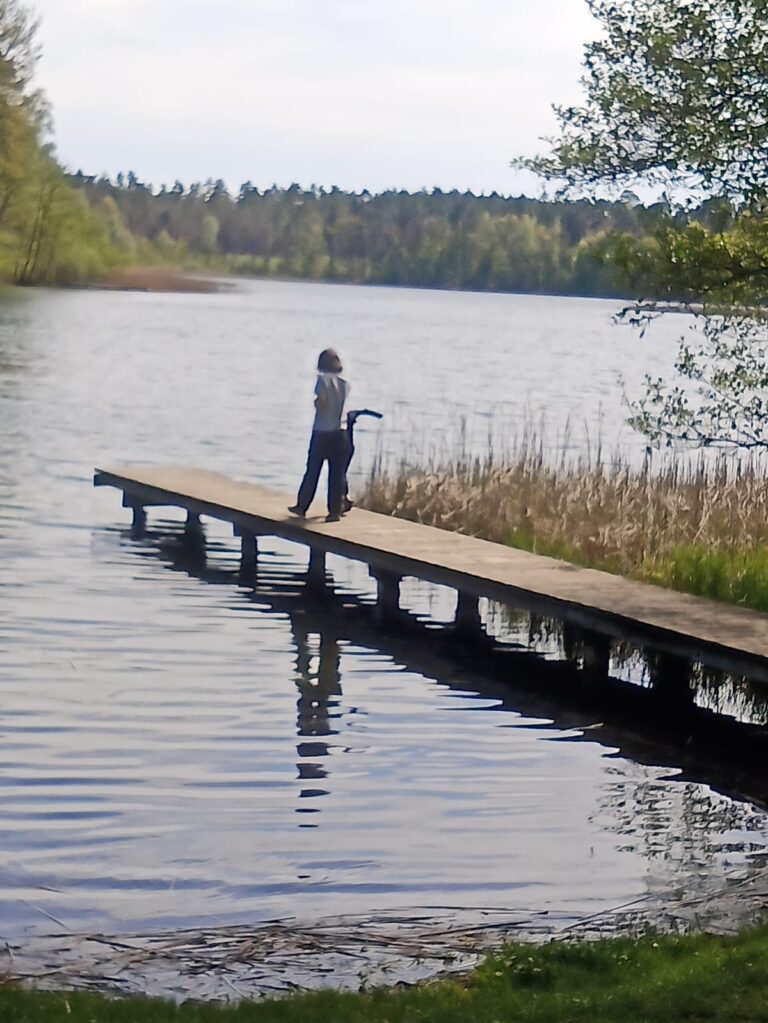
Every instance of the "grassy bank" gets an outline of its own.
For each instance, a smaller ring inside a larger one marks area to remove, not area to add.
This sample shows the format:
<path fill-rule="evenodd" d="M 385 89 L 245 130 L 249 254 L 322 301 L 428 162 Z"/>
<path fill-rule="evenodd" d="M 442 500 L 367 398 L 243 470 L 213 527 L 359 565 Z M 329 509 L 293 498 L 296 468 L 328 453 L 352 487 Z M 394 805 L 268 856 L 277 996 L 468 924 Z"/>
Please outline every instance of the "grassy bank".
<path fill-rule="evenodd" d="M 659 470 L 635 468 L 616 458 L 607 463 L 585 460 L 550 464 L 540 442 L 522 441 L 501 463 L 459 457 L 439 466 L 402 466 L 389 473 L 375 466 L 361 504 L 370 509 L 469 534 L 546 555 L 692 593 L 768 611 L 768 482 L 763 465 L 755 460 L 737 466 L 731 461 L 666 461 Z"/>
<path fill-rule="evenodd" d="M 136 1021 L 144 1023 L 218 1023 L 222 1021 L 264 1023 L 401 1023 L 407 1021 L 474 1023 L 509 1020 L 545 1023 L 568 1020 L 595 1023 L 669 1023 L 680 1020 L 725 1023 L 768 1020 L 768 927 L 730 938 L 703 936 L 606 940 L 592 944 L 553 943 L 543 946 L 515 945 L 490 958 L 464 982 L 442 981 L 411 989 L 378 990 L 361 994 L 320 993 L 294 996 L 281 1000 L 244 1004 L 225 1009 L 199 1004 L 174 1005 L 156 1001 L 126 1000 L 110 1001 L 94 995 L 29 993 L 9 988 L 0 989 L 0 1018 L 5 1023 L 126 1023 Z"/>

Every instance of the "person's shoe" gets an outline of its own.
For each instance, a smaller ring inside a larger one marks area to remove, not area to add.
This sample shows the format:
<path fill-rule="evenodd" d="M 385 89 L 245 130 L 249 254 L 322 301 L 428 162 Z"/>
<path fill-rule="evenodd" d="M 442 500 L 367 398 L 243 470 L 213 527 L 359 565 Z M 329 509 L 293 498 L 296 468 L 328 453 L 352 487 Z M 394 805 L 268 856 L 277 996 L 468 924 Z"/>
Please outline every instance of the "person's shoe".
<path fill-rule="evenodd" d="M 287 509 L 290 513 L 302 518 L 305 516 L 305 512 L 297 505 L 293 505 L 295 506 L 291 506 Z"/>
<path fill-rule="evenodd" d="M 350 499 L 345 497 L 343 500 L 341 512 L 342 515 L 347 513 L 353 508 L 354 502 Z"/>
<path fill-rule="evenodd" d="M 336 522 L 340 521 L 341 516 L 338 514 L 328 514 L 325 519 L 326 523 Z"/>

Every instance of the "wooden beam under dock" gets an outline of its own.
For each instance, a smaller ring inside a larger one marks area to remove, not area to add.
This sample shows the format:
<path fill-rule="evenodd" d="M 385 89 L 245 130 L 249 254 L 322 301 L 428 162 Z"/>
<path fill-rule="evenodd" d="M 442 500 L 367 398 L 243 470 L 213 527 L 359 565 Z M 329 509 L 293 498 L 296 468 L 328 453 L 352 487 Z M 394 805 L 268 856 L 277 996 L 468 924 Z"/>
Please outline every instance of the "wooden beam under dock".
<path fill-rule="evenodd" d="M 768 682 L 768 615 L 657 587 L 456 533 L 356 509 L 340 522 L 327 524 L 320 515 L 301 520 L 287 513 L 290 497 L 255 484 L 233 480 L 213 472 L 181 466 L 138 466 L 97 469 L 94 484 L 119 488 L 132 509 L 164 504 L 228 522 L 246 533 L 276 536 L 368 564 L 375 574 L 382 571 L 399 577 L 409 576 L 456 588 L 461 593 L 487 598 L 558 620 L 610 639 L 619 639 L 666 654 Z"/>

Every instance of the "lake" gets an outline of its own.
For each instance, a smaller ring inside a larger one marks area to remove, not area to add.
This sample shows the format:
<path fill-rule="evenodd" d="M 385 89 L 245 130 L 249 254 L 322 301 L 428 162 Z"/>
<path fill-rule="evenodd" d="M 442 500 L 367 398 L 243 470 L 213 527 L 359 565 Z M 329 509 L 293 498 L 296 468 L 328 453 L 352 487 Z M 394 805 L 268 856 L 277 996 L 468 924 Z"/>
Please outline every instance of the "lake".
<path fill-rule="evenodd" d="M 301 475 L 311 414 L 314 360 L 320 348 L 333 344 L 348 362 L 354 405 L 380 409 L 386 418 L 360 428 L 355 485 L 377 450 L 390 460 L 454 451 L 460 442 L 480 453 L 544 418 L 552 448 L 618 447 L 639 458 L 643 441 L 625 427 L 619 373 L 632 394 L 646 372 L 665 372 L 685 320 L 671 316 L 644 341 L 611 321 L 618 304 L 595 300 L 450 293 L 275 282 L 243 282 L 217 294 L 171 295 L 99 292 L 13 291 L 0 296 L 0 932 L 5 941 L 46 932 L 121 932 L 380 911 L 503 911 L 561 926 L 642 898 L 723 885 L 763 864 L 768 845 L 764 810 L 685 777 L 674 765 L 633 761 L 585 732 L 524 711 L 455 674 L 449 662 L 431 671 L 352 630 L 339 632 L 302 597 L 303 550 L 281 542 L 266 543 L 265 570 L 256 593 L 238 583 L 236 542 L 221 524 L 208 524 L 209 556 L 205 566 L 181 566 L 173 555 L 179 515 L 154 511 L 146 538 L 132 540 L 117 493 L 90 486 L 94 466 L 131 461 L 189 463 L 283 488 L 289 500 Z M 446 594 L 415 582 L 407 588 L 408 605 L 428 620 L 449 616 Z M 371 596 L 372 586 L 363 568 L 333 561 L 341 594 Z"/>

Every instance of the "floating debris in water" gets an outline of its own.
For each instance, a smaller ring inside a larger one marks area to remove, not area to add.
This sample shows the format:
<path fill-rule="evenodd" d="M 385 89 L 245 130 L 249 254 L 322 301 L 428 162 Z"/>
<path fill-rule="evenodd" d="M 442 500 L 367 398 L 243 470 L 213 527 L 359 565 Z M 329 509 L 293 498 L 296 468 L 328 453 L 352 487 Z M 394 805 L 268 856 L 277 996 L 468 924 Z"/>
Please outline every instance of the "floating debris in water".
<path fill-rule="evenodd" d="M 39 989 L 76 989 L 128 995 L 141 994 L 183 1001 L 187 999 L 231 1001 L 324 988 L 359 990 L 375 986 L 410 985 L 441 976 L 456 975 L 472 969 L 488 951 L 507 940 L 542 941 L 560 937 L 583 940 L 639 933 L 649 928 L 676 933 L 695 930 L 732 933 L 763 918 L 768 907 L 768 866 L 733 879 L 724 886 L 702 880 L 696 889 L 654 893 L 611 910 L 573 921 L 554 917 L 544 912 L 533 915 L 512 910 L 427 907 L 418 915 L 387 912 L 374 915 L 333 917 L 306 924 L 291 918 L 247 925 L 116 936 L 97 934 L 40 936 L 22 944 L 5 942 L 5 978 Z"/>

